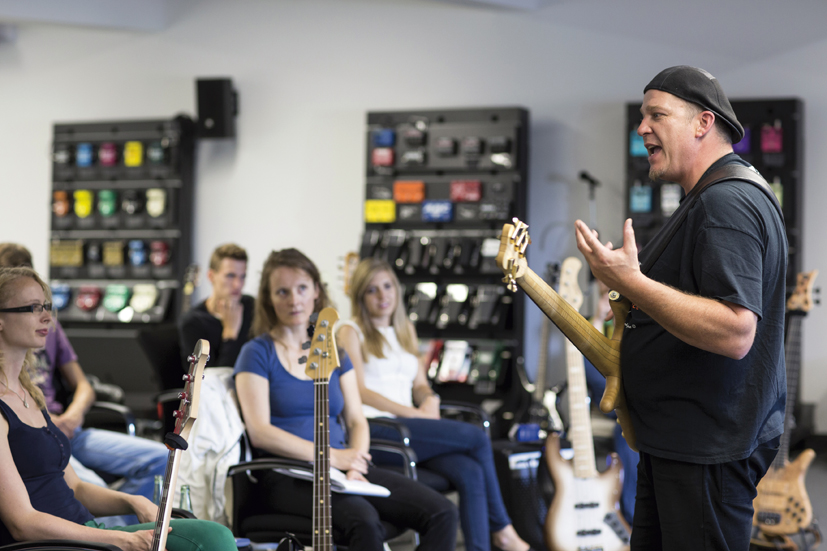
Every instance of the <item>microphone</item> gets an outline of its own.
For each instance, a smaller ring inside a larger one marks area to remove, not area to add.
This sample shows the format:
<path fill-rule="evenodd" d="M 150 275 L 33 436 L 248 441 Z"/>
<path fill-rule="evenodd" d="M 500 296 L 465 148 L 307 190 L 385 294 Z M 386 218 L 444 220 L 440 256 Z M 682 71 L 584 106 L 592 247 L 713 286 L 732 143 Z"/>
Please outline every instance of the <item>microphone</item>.
<path fill-rule="evenodd" d="M 588 173 L 588 172 L 584 170 L 579 173 L 580 179 L 585 181 L 593 186 L 599 186 L 600 182 Z"/>

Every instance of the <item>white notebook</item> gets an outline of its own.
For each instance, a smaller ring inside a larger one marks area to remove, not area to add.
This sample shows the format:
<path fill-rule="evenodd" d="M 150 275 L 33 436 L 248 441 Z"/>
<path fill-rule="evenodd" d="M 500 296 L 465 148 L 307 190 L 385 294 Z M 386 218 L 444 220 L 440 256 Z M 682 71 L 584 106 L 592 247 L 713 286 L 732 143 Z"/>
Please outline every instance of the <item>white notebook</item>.
<path fill-rule="evenodd" d="M 349 480 L 344 472 L 331 467 L 331 491 L 339 493 L 382 497 L 386 497 L 390 496 L 391 491 L 382 486 L 359 480 Z M 312 481 L 313 479 L 313 473 L 307 470 L 290 468 L 291 469 L 275 469 L 276 471 L 291 477 Z"/>

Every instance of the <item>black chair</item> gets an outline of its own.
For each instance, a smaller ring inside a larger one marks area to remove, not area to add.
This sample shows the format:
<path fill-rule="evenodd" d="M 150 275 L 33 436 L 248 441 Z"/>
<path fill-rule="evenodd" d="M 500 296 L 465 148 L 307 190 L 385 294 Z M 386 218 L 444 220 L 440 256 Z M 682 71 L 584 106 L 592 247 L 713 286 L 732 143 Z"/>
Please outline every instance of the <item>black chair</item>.
<path fill-rule="evenodd" d="M 175 324 L 165 324 L 157 327 L 144 329 L 138 333 L 137 341 L 150 363 L 162 389 L 155 399 L 158 409 L 158 418 L 163 424 L 163 435 L 174 430 L 174 423 L 173 412 L 178 404 L 178 394 L 183 388 L 182 377 L 187 371 L 184 363 L 181 349 L 178 329 Z"/>
<path fill-rule="evenodd" d="M 312 520 L 304 516 L 266 512 L 261 504 L 264 502 L 262 490 L 255 475 L 256 471 L 269 470 L 285 473 L 293 468 L 305 471 L 312 480 L 313 469 L 312 464 L 308 462 L 284 458 L 268 457 L 241 463 L 228 469 L 228 476 L 232 481 L 233 495 L 232 524 L 234 534 L 238 537 L 244 537 L 256 542 L 278 542 L 288 534 L 292 534 L 304 545 L 312 545 Z M 406 468 L 402 471 L 411 478 L 416 479 L 416 457 L 412 450 L 394 442 L 371 442 L 371 453 L 379 451 L 398 454 Z M 383 521 L 387 541 L 403 533 L 405 529 Z M 343 535 L 334 530 L 334 541 L 341 541 Z M 338 549 L 345 548 L 337 544 Z"/>
<path fill-rule="evenodd" d="M 141 330 L 138 334 L 137 341 L 151 365 L 163 390 L 182 388 L 182 377 L 186 372 L 181 349 L 178 330 L 176 324 L 165 324 L 155 327 Z"/>

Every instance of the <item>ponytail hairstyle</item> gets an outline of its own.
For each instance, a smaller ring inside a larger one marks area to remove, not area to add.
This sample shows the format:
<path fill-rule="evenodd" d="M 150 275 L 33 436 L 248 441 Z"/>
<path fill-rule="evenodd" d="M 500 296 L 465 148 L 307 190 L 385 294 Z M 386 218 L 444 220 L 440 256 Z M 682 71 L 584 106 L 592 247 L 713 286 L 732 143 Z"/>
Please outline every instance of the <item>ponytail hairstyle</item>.
<path fill-rule="evenodd" d="M 353 274 L 350 287 L 351 309 L 352 316 L 363 332 L 364 340 L 362 353 L 364 357 L 373 356 L 377 358 L 385 358 L 383 350 L 386 340 L 373 323 L 364 303 L 364 299 L 373 278 L 379 273 L 384 272 L 388 273 L 396 291 L 396 305 L 391 316 L 391 324 L 402 348 L 413 355 L 418 356 L 417 335 L 413 324 L 408 318 L 402 300 L 401 290 L 399 281 L 390 265 L 384 260 L 372 257 L 363 259 L 357 266 Z"/>
<path fill-rule="evenodd" d="M 258 295 L 255 305 L 254 316 L 250 333 L 253 337 L 268 333 L 280 323 L 277 317 L 271 298 L 271 275 L 278 268 L 285 267 L 304 271 L 311 278 L 319 292 L 314 304 L 314 312 L 318 312 L 331 304 L 317 266 L 305 255 L 294 247 L 271 252 L 264 264 L 261 274 Z"/>
<path fill-rule="evenodd" d="M 49 287 L 33 269 L 25 267 L 17 267 L 15 268 L 0 268 L 0 308 L 8 306 L 13 301 L 15 288 L 14 282 L 19 279 L 28 277 L 37 282 L 43 290 L 47 301 L 51 301 L 51 291 Z M 33 398 L 39 409 L 47 408 L 42 390 L 32 382 L 30 374 L 36 364 L 36 360 L 33 352 L 30 348 L 26 354 L 23 366 L 19 376 L 19 381 L 22 387 L 26 389 Z M 6 372 L 5 360 L 2 350 L 0 350 L 0 373 L 5 383 L 9 383 Z"/>

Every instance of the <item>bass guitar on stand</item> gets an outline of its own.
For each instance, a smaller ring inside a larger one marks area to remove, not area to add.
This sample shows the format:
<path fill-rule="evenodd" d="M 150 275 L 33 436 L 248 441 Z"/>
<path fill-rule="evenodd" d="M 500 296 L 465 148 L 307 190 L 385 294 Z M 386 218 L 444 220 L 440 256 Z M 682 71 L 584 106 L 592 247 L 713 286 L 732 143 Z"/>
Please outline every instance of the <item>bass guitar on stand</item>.
<path fill-rule="evenodd" d="M 570 305 L 532 270 L 528 267 L 525 251 L 530 241 L 526 224 L 514 217 L 514 225 L 505 223 L 501 236 L 500 249 L 495 262 L 505 275 L 503 280 L 514 293 L 519 285 L 569 340 L 606 378 L 606 388 L 599 408 L 605 413 L 615 410 L 624 435 L 631 449 L 637 451 L 634 432 L 622 388 L 620 364 L 620 344 L 623 332 L 623 324 L 618 322 L 611 338 L 606 337 L 575 309 Z M 631 306 L 628 300 L 612 290 L 609 295 L 615 320 L 624 320 Z"/>
<path fill-rule="evenodd" d="M 630 530 L 620 513 L 619 500 L 622 486 L 620 461 L 616 454 L 611 454 L 611 466 L 601 474 L 597 471 L 583 356 L 567 339 L 566 345 L 570 422 L 569 435 L 574 453 L 572 462 L 565 461 L 560 455 L 560 436 L 552 433 L 547 440 L 545 456 L 548 468 L 554 481 L 555 493 L 543 527 L 546 546 L 553 551 L 573 551 L 584 550 L 623 551 L 629 548 Z M 559 294 L 577 311 L 583 303 L 583 296 L 577 282 L 577 276 L 583 263 L 573 256 L 563 261 Z"/>
<path fill-rule="evenodd" d="M 795 425 L 793 410 L 795 406 L 801 365 L 801 321 L 813 307 L 812 289 L 818 271 L 798 274 L 795 289 L 787 301 L 788 332 L 785 345 L 785 357 L 787 380 L 787 398 L 785 412 L 785 425 L 778 452 L 775 459 L 757 487 L 757 496 L 753 502 L 754 512 L 753 524 L 754 534 L 751 543 L 761 548 L 794 550 L 800 548 L 791 538 L 809 532 L 816 546 L 821 540 L 821 534 L 813 524 L 813 509 L 805 485 L 806 473 L 816 454 L 812 449 L 803 450 L 793 462 L 789 460 L 790 437 Z"/>

